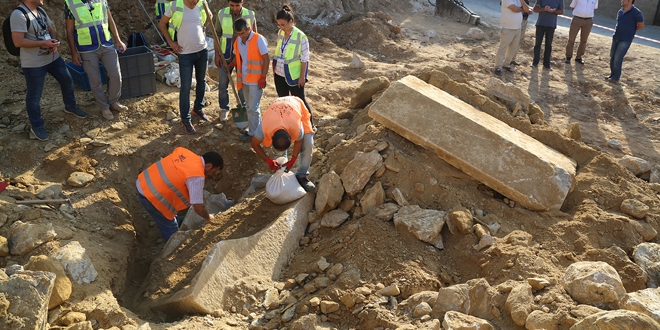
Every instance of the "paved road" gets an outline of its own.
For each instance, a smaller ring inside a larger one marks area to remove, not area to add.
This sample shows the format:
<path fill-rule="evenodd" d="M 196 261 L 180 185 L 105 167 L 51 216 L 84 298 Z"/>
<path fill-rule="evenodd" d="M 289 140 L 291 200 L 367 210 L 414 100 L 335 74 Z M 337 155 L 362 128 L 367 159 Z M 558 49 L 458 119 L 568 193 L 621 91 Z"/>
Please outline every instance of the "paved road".
<path fill-rule="evenodd" d="M 500 26 L 500 4 L 499 0 L 462 0 L 463 3 L 472 11 L 481 16 L 482 20 L 488 24 L 494 26 Z M 633 42 L 639 44 L 653 47 L 660 48 L 660 26 L 653 26 L 649 24 L 643 29 L 638 32 Z M 616 20 L 609 18 L 600 16 L 597 9 L 594 19 L 594 26 L 591 32 L 609 37 L 613 34 L 613 30 L 616 25 Z M 558 25 L 569 29 L 570 21 L 572 14 L 570 8 L 567 8 L 564 14 L 558 18 Z M 535 25 L 538 14 L 535 13 L 529 17 L 529 25 L 528 30 Z M 652 21 L 651 13 L 644 13 L 647 23 Z M 533 5 L 534 0 L 531 1 Z"/>

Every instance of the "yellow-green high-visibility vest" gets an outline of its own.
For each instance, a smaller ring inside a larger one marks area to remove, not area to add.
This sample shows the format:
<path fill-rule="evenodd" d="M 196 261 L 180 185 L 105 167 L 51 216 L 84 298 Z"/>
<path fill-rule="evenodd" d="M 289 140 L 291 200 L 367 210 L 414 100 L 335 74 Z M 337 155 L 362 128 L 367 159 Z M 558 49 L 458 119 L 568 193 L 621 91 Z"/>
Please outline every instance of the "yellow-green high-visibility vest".
<path fill-rule="evenodd" d="M 108 20 L 106 15 L 107 5 L 106 0 L 90 0 L 85 4 L 80 0 L 65 0 L 67 5 L 73 16 L 75 27 L 74 38 L 78 52 L 89 52 L 97 50 L 102 46 L 113 46 L 112 36 L 108 29 Z"/>
<path fill-rule="evenodd" d="M 177 40 L 177 35 L 178 31 L 181 26 L 183 17 L 184 7 L 184 0 L 177 0 L 171 4 L 172 8 L 172 17 L 170 18 L 168 32 L 172 40 L 175 41 Z M 198 2 L 197 7 L 199 8 L 202 25 L 205 25 L 207 16 L 205 11 L 203 7 L 203 0 Z"/>
<path fill-rule="evenodd" d="M 284 62 L 284 71 L 287 84 L 291 86 L 297 85 L 301 74 L 301 63 L 302 41 L 307 39 L 307 36 L 300 30 L 294 26 L 288 41 L 286 44 L 283 56 Z M 275 61 L 280 58 L 281 50 L 285 35 L 284 31 L 280 30 L 278 33 L 278 41 L 275 49 L 274 60 Z M 309 64 L 304 79 L 306 79 L 309 69 Z"/>
<path fill-rule="evenodd" d="M 222 29 L 222 34 L 220 43 L 221 51 L 224 55 L 226 60 L 232 59 L 231 58 L 233 47 L 232 48 L 233 43 L 234 32 L 233 25 L 233 18 L 231 12 L 230 7 L 226 7 L 226 8 L 219 10 L 217 15 L 219 24 Z M 245 8 L 242 8 L 240 18 L 244 18 L 246 20 L 249 27 L 252 27 L 253 23 L 256 22 L 255 15 L 254 11 L 249 10 Z"/>
<path fill-rule="evenodd" d="M 170 1 L 168 0 L 156 0 L 155 7 L 155 11 L 157 19 L 160 20 L 167 10 L 170 5 Z"/>

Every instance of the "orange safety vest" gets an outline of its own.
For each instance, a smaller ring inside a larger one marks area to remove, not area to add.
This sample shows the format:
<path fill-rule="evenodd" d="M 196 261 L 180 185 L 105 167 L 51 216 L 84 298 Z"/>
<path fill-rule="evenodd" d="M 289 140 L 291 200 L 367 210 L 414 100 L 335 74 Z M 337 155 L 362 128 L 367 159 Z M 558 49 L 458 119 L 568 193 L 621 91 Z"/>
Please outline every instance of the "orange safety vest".
<path fill-rule="evenodd" d="M 257 83 L 261 77 L 263 65 L 266 65 L 261 54 L 260 53 L 258 45 L 258 39 L 261 35 L 253 31 L 253 37 L 248 42 L 247 57 L 247 72 L 243 78 L 242 65 L 242 60 L 238 46 L 239 38 L 234 41 L 234 49 L 236 53 L 237 87 L 240 91 L 242 87 L 243 82 L 250 83 Z"/>
<path fill-rule="evenodd" d="M 285 129 L 293 141 L 299 140 L 300 126 L 302 122 L 303 134 L 313 133 L 310 117 L 310 112 L 305 106 L 303 101 L 299 98 L 295 96 L 285 96 L 277 99 L 271 104 L 263 114 L 262 124 L 262 129 L 264 136 L 262 142 L 263 146 L 268 147 L 272 146 L 272 137 L 275 132 L 281 129 Z"/>
<path fill-rule="evenodd" d="M 170 155 L 151 165 L 138 176 L 139 184 L 144 196 L 168 219 L 173 220 L 177 212 L 190 207 L 189 196 L 189 192 L 185 182 L 189 177 L 204 177 L 204 166 L 201 157 L 189 150 L 178 146 Z"/>

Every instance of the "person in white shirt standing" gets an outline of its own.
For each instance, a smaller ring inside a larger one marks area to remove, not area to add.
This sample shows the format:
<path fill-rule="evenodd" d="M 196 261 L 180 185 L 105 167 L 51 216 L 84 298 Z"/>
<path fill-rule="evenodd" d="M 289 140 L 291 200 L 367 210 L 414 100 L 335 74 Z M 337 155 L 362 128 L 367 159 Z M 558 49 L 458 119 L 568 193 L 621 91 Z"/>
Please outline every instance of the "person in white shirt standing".
<path fill-rule="evenodd" d="M 530 12 L 529 8 L 525 2 L 520 0 L 503 0 L 501 6 L 501 23 L 500 44 L 495 58 L 496 62 L 495 74 L 501 75 L 503 63 L 508 63 L 506 69 L 512 73 L 514 69 L 510 64 L 518 50 L 521 33 L 522 20 L 523 18 L 522 14 Z"/>
<path fill-rule="evenodd" d="M 572 0 L 570 6 L 572 9 L 573 16 L 571 22 L 569 32 L 569 39 L 566 48 L 566 56 L 565 63 L 570 63 L 572 57 L 576 36 L 580 30 L 580 40 L 575 60 L 576 63 L 585 64 L 582 57 L 584 55 L 586 48 L 587 40 L 592 28 L 593 24 L 594 11 L 598 8 L 598 0 Z"/>

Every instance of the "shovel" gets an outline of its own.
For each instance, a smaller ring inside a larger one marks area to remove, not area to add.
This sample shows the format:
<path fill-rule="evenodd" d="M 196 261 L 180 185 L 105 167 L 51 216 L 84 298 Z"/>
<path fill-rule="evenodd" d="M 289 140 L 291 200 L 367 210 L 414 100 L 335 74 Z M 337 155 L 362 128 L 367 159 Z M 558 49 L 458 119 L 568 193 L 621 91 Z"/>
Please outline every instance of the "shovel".
<path fill-rule="evenodd" d="M 227 64 L 223 54 L 221 54 L 221 65 L 223 69 L 227 75 L 234 94 L 236 100 L 238 104 L 236 108 L 232 108 L 231 111 L 232 120 L 239 129 L 244 130 L 248 125 L 248 121 L 247 112 L 244 106 L 240 103 L 240 99 L 237 92 L 234 82 Z M 216 31 L 214 26 L 213 19 L 208 22 L 210 23 L 215 43 L 218 49 L 221 49 L 220 42 Z M 202 2 L 208 18 L 209 17 L 213 17 L 208 6 L 207 1 Z"/>

